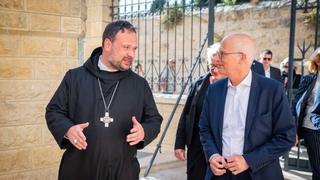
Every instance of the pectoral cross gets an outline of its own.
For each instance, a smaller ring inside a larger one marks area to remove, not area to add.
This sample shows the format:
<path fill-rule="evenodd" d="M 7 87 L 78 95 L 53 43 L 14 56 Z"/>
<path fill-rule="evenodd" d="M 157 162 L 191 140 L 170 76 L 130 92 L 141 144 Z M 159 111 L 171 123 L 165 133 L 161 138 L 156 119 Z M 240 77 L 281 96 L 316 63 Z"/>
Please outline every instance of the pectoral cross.
<path fill-rule="evenodd" d="M 113 118 L 109 117 L 109 112 L 105 112 L 105 116 L 100 118 L 100 122 L 101 121 L 105 123 L 105 127 L 109 127 L 109 123 L 113 122 Z"/>

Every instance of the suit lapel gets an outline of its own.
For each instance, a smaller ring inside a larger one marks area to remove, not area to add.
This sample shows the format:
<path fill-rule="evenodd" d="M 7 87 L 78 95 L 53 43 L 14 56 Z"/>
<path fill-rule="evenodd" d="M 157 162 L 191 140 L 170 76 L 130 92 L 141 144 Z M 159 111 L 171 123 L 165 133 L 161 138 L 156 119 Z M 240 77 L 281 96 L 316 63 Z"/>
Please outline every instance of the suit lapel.
<path fill-rule="evenodd" d="M 274 74 L 273 67 L 270 66 L 270 78 L 274 78 Z"/>
<path fill-rule="evenodd" d="M 260 94 L 261 87 L 257 84 L 259 84 L 259 80 L 257 75 L 254 73 L 252 73 L 252 80 L 250 90 L 250 92 L 248 106 L 246 120 L 245 132 L 244 139 L 244 152 L 245 150 L 246 140 L 247 140 L 252 124 L 255 113 L 256 107 L 257 106 Z"/>
<path fill-rule="evenodd" d="M 216 114 L 218 114 L 218 128 L 219 136 L 217 140 L 221 140 L 216 142 L 220 142 L 219 143 L 220 148 L 222 148 L 222 133 L 223 127 L 224 111 L 225 107 L 226 97 L 228 86 L 228 80 L 226 77 L 225 83 L 223 85 L 223 90 L 221 94 L 219 94 L 216 96 L 218 100 L 216 101 L 216 105 L 218 106 Z"/>

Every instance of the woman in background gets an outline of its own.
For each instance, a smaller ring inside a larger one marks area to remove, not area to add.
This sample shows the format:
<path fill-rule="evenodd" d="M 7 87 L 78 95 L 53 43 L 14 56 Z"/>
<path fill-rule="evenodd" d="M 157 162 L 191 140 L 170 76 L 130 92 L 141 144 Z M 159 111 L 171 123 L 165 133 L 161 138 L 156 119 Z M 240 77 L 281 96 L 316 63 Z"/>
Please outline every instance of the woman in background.
<path fill-rule="evenodd" d="M 320 180 L 320 133 L 319 131 L 310 120 L 310 114 L 312 110 L 312 107 L 314 103 L 316 93 L 320 83 L 320 72 L 319 74 L 320 66 L 320 48 L 318 48 L 311 56 L 309 60 L 304 64 L 308 65 L 310 74 L 303 77 L 299 85 L 297 93 L 293 101 L 291 109 L 292 114 L 297 123 L 298 134 L 298 138 L 304 140 L 313 174 L 313 180 Z M 301 107 L 296 109 L 298 103 Z"/>

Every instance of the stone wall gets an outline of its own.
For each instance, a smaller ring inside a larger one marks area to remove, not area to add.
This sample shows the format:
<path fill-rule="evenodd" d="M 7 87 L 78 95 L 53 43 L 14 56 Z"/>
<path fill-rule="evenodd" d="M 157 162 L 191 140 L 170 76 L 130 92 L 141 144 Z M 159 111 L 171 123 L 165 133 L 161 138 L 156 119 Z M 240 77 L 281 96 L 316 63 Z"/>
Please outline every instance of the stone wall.
<path fill-rule="evenodd" d="M 0 165 L 0 180 L 9 179 L 57 179 L 58 166 L 63 152 L 64 151 L 60 150 L 48 129 L 44 119 L 45 107 L 59 84 L 62 78 L 67 70 L 78 66 L 78 37 L 85 37 L 86 5 L 84 0 L 2 0 L 0 3 Z"/>
<path fill-rule="evenodd" d="M 289 43 L 290 27 L 291 5 L 289 0 L 282 1 L 264 1 L 255 6 L 248 4 L 229 6 L 217 6 L 215 9 L 215 16 L 214 31 L 217 36 L 223 37 L 228 34 L 236 32 L 243 32 L 248 34 L 254 39 L 256 46 L 256 59 L 259 59 L 260 52 L 266 49 L 270 49 L 273 53 L 272 65 L 279 68 L 280 63 L 289 55 Z M 187 13 L 184 18 L 183 22 L 168 31 L 162 25 L 160 28 L 159 17 L 146 16 L 138 18 L 134 17 L 128 20 L 134 25 L 139 27 L 139 41 L 143 43 L 139 43 L 138 57 L 143 60 L 156 59 L 170 57 L 184 57 L 192 60 L 196 57 L 198 49 L 204 39 L 199 39 L 199 33 L 204 38 L 208 30 L 208 9 L 205 9 L 200 13 L 196 11 L 192 13 Z M 304 24 L 305 18 L 302 11 L 298 11 L 296 17 L 296 30 L 294 56 L 296 58 L 301 58 L 302 56 L 297 46 L 298 42 L 301 46 L 305 39 L 308 46 L 311 42 L 311 47 L 305 57 L 309 57 L 314 49 L 314 26 L 309 26 Z M 205 50 L 201 53 L 201 57 L 206 57 Z M 159 51 L 159 45 L 158 41 L 161 41 L 161 51 Z M 215 37 L 214 42 L 222 40 Z M 150 39 L 155 39 L 152 45 Z M 157 67 L 159 64 L 151 64 Z M 177 43 L 177 48 L 173 47 Z M 158 36 L 161 32 L 161 37 Z M 167 63 L 164 60 L 163 64 Z M 169 40 L 167 43 L 167 36 Z M 153 29 L 151 32 L 151 26 Z M 146 45 L 144 42 L 148 42 Z"/>

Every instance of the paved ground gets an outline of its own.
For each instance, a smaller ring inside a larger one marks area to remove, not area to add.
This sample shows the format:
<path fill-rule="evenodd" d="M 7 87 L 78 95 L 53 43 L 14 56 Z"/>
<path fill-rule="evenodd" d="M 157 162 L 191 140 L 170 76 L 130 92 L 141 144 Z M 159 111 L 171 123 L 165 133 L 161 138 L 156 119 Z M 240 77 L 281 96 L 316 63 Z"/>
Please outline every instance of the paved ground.
<path fill-rule="evenodd" d="M 155 149 L 147 148 L 138 152 L 138 157 L 141 167 L 140 180 L 186 180 L 186 172 L 185 174 L 186 168 L 185 163 L 177 160 L 173 155 L 173 151 L 163 150 L 162 153 L 158 153 L 154 156 L 154 160 L 148 173 L 146 173 L 146 169 L 147 170 L 154 153 Z M 287 171 L 283 170 L 284 178 L 287 180 L 311 180 L 311 173 L 309 172 L 294 170 L 291 169 Z M 297 155 L 298 149 L 299 148 L 293 147 L 288 156 L 294 161 Z M 305 148 L 300 148 L 300 155 L 302 159 L 307 159 L 306 151 Z M 284 158 L 280 158 L 280 162 L 282 167 L 284 167 Z"/>

